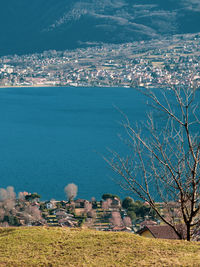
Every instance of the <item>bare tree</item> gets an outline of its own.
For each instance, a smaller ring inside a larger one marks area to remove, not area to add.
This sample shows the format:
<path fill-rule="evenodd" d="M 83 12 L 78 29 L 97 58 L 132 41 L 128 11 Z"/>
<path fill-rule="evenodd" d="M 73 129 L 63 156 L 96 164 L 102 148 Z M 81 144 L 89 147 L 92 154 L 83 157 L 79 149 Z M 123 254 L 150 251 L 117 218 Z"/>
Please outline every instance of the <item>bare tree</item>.
<path fill-rule="evenodd" d="M 84 204 L 84 210 L 86 214 L 91 211 L 92 211 L 92 203 L 88 201 L 87 200 Z"/>
<path fill-rule="evenodd" d="M 12 186 L 8 186 L 6 189 L 2 188 L 0 188 L 0 201 L 3 201 L 8 199 L 13 200 L 16 198 L 16 193 L 15 195 L 14 188 Z"/>
<path fill-rule="evenodd" d="M 77 195 L 78 189 L 77 185 L 76 185 L 73 183 L 69 184 L 64 188 L 64 190 L 65 192 L 67 197 L 69 200 L 70 201 L 74 199 Z"/>
<path fill-rule="evenodd" d="M 115 172 L 121 176 L 120 181 L 122 186 L 138 196 L 144 201 L 148 202 L 150 206 L 164 222 L 172 228 L 181 239 L 185 238 L 183 228 L 185 229 L 187 241 L 191 240 L 195 228 L 200 222 L 200 139 L 199 131 L 200 127 L 200 122 L 198 118 L 200 111 L 198 104 L 199 99 L 195 98 L 198 93 L 193 82 L 187 87 L 169 86 L 171 88 L 159 90 L 141 89 L 142 93 L 147 96 L 149 101 L 157 111 L 149 115 L 146 124 L 141 126 L 132 126 L 128 117 L 124 115 L 123 125 L 128 136 L 127 141 L 129 151 L 126 156 L 121 156 L 119 153 L 111 151 L 112 157 L 106 160 Z M 168 216 L 163 216 L 156 201 L 162 201 Z"/>
<path fill-rule="evenodd" d="M 107 199 L 106 200 L 102 202 L 102 209 L 105 211 L 110 209 L 108 208 L 110 208 L 112 203 L 112 199 L 109 198 Z"/>
<path fill-rule="evenodd" d="M 39 221 L 43 221 L 41 211 L 37 208 L 39 207 L 28 205 L 30 206 L 26 206 L 24 211 L 23 212 L 22 217 L 25 219 L 26 223 L 35 223 Z"/>
<path fill-rule="evenodd" d="M 127 227 L 132 227 L 132 222 L 130 217 L 124 217 L 123 220 L 124 225 Z"/>
<path fill-rule="evenodd" d="M 19 192 L 18 195 L 18 199 L 23 201 L 24 199 L 25 201 L 25 197 L 30 194 L 27 192 Z"/>
<path fill-rule="evenodd" d="M 5 215 L 5 211 L 4 208 L 3 209 L 0 205 L 0 221 L 3 221 Z"/>
<path fill-rule="evenodd" d="M 120 227 L 124 226 L 121 216 L 120 212 L 116 211 L 113 211 L 111 214 L 112 218 L 111 216 L 110 221 L 114 227 Z"/>
<path fill-rule="evenodd" d="M 0 207 L 4 210 L 5 214 L 7 214 L 11 213 L 15 210 L 16 200 L 16 195 L 14 191 L 14 188 L 10 186 L 9 185 L 6 189 L 2 188 L 0 188 Z M 2 215 L 2 210 L 1 213 Z"/>

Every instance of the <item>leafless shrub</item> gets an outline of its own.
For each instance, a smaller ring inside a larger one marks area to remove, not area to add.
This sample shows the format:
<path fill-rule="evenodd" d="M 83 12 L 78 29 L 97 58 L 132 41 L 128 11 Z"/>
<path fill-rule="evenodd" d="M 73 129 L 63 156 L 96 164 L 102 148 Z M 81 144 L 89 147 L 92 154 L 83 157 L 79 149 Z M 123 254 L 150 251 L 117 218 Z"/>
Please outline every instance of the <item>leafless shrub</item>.
<path fill-rule="evenodd" d="M 92 210 L 92 203 L 88 202 L 90 201 L 85 201 L 84 206 L 84 210 L 86 214 Z"/>
<path fill-rule="evenodd" d="M 108 198 L 110 199 L 106 199 L 108 200 L 102 202 L 102 209 L 105 211 L 110 209 L 108 208 L 110 208 L 112 203 L 112 199 Z"/>
<path fill-rule="evenodd" d="M 111 215 L 113 216 L 110 218 L 110 221 L 114 227 L 119 227 L 123 226 L 123 223 L 120 212 L 114 211 L 113 211 Z"/>
<path fill-rule="evenodd" d="M 10 186 L 9 185 L 6 189 L 2 188 L 0 188 L 0 218 L 1 222 L 3 220 L 5 215 L 10 216 L 16 214 L 15 206 L 16 204 L 16 195 L 14 191 L 14 188 Z"/>
<path fill-rule="evenodd" d="M 23 218 L 24 218 L 26 223 L 32 223 L 37 222 L 42 220 L 41 211 L 37 208 L 39 207 L 34 206 L 30 206 L 32 205 L 25 207 L 25 209 L 23 213 Z"/>
<path fill-rule="evenodd" d="M 27 192 L 19 192 L 18 195 L 18 199 L 20 200 L 24 200 L 26 195 L 30 194 Z"/>
<path fill-rule="evenodd" d="M 131 227 L 132 226 L 132 222 L 130 217 L 124 217 L 123 220 L 123 224 L 127 227 Z"/>
<path fill-rule="evenodd" d="M 72 201 L 77 195 L 78 189 L 77 185 L 76 185 L 73 183 L 69 184 L 64 188 L 64 190 L 69 201 Z"/>

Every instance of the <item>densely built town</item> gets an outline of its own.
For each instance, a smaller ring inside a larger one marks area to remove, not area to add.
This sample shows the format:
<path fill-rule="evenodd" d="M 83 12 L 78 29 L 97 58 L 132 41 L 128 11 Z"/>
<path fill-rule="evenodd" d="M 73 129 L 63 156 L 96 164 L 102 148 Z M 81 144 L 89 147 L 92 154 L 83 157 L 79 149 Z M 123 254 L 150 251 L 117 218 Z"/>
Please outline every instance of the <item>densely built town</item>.
<path fill-rule="evenodd" d="M 183 82 L 187 84 L 191 80 L 195 81 L 199 86 L 200 82 L 200 70 L 199 66 L 200 58 L 200 34 L 189 34 L 185 35 L 176 35 L 158 40 L 136 42 L 117 45 L 111 45 L 103 44 L 99 46 L 78 49 L 71 51 L 45 51 L 40 54 L 4 56 L 0 58 L 0 87 L 23 86 L 74 86 L 105 87 L 109 86 L 116 87 L 134 87 L 138 86 L 147 87 L 162 87 L 172 85 L 181 85 Z"/>

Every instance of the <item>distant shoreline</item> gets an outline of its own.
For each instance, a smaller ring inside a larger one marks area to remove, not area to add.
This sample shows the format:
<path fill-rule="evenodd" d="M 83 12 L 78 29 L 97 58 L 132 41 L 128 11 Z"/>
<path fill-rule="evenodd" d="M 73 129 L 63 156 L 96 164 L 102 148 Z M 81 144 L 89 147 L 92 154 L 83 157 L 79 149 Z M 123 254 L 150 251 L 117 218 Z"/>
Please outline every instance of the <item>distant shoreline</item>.
<path fill-rule="evenodd" d="M 88 88 L 92 87 L 97 88 L 132 88 L 134 87 L 124 86 L 105 86 L 107 85 L 101 86 L 93 86 L 87 85 L 89 86 L 81 85 L 76 86 L 72 85 L 22 85 L 16 86 L 17 85 L 13 86 L 0 86 L 0 89 L 13 88 L 58 88 L 63 87 L 78 88 L 82 87 L 84 88 Z"/>
<path fill-rule="evenodd" d="M 48 85 L 17 85 L 19 86 L 15 85 L 13 86 L 0 86 L 0 89 L 11 88 L 37 88 L 52 87 L 65 87 L 67 86 L 58 85 L 60 86 Z"/>

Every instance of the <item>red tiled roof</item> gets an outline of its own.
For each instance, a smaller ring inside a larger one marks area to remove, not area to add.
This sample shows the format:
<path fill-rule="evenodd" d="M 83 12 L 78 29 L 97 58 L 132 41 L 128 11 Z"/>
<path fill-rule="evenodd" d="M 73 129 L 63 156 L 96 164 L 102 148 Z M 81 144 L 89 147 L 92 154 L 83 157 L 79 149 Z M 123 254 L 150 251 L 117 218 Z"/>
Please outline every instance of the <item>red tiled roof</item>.
<path fill-rule="evenodd" d="M 121 231 L 127 228 L 123 226 L 116 226 L 111 229 L 114 231 Z"/>
<path fill-rule="evenodd" d="M 88 200 L 82 199 L 78 199 L 74 201 L 76 202 L 74 203 L 83 203 L 87 201 Z"/>
<path fill-rule="evenodd" d="M 143 226 L 157 225 L 157 222 L 150 220 L 145 220 L 141 222 L 140 225 Z"/>
<path fill-rule="evenodd" d="M 146 231 L 149 230 L 151 233 L 155 238 L 168 239 L 180 239 L 180 238 L 170 226 L 166 225 L 148 225 L 150 226 L 146 226 L 137 232 L 139 233 L 137 234 L 141 234 Z"/>

